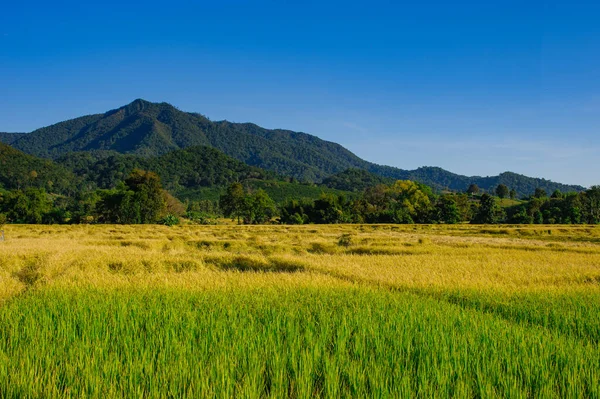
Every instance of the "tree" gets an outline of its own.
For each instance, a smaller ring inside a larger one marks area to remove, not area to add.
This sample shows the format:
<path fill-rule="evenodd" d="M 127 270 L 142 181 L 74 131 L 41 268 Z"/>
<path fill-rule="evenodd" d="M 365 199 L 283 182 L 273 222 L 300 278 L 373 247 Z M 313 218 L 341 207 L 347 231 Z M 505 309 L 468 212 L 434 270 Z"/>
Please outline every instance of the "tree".
<path fill-rule="evenodd" d="M 529 224 L 533 223 L 533 217 L 529 215 L 528 216 L 527 210 L 525 206 L 521 205 L 516 210 L 511 216 L 509 220 L 510 223 L 521 224 Z"/>
<path fill-rule="evenodd" d="M 242 223 L 241 222 L 241 217 L 243 216 L 245 205 L 246 207 L 245 200 L 246 195 L 244 188 L 241 183 L 235 182 L 230 185 L 227 189 L 226 193 L 220 197 L 219 205 L 223 212 L 226 217 L 237 218 L 238 224 Z"/>
<path fill-rule="evenodd" d="M 516 199 L 517 195 L 517 194 L 516 190 L 512 189 L 511 189 L 509 193 L 510 200 L 511 198 L 512 200 Z"/>
<path fill-rule="evenodd" d="M 460 217 L 460 221 L 470 221 L 474 214 L 474 209 L 475 205 L 469 198 L 468 194 L 456 194 L 453 196 L 456 202 L 459 212 Z"/>
<path fill-rule="evenodd" d="M 280 222 L 286 224 L 307 224 L 310 220 L 307 214 L 306 210 L 312 208 L 312 203 L 307 201 L 305 202 L 297 200 L 288 200 L 281 208 Z"/>
<path fill-rule="evenodd" d="M 583 200 L 584 206 L 583 213 L 584 213 L 583 217 L 586 222 L 592 224 L 596 224 L 600 223 L 600 186 L 594 186 L 583 193 Z"/>
<path fill-rule="evenodd" d="M 150 223 L 154 223 L 160 220 L 164 215 L 166 207 L 166 199 L 158 175 L 153 172 L 144 171 L 135 168 L 125 181 L 126 185 L 134 194 L 132 199 L 134 208 L 139 209 L 137 222 L 143 224 Z"/>
<path fill-rule="evenodd" d="M 98 193 L 100 198 L 99 199 L 96 206 L 96 213 L 99 221 L 103 223 L 107 223 L 130 224 L 139 223 L 139 207 L 135 207 L 133 200 L 133 192 L 129 190 L 128 191 L 124 185 L 122 185 L 116 189 L 110 190 L 99 190 Z"/>
<path fill-rule="evenodd" d="M 245 198 L 244 222 L 250 224 L 260 224 L 268 221 L 275 215 L 275 203 L 264 190 L 258 189 L 254 194 Z"/>
<path fill-rule="evenodd" d="M 545 190 L 541 188 L 537 188 L 535 189 L 534 198 L 546 198 L 547 196 L 547 194 Z"/>
<path fill-rule="evenodd" d="M 2 201 L 2 208 L 0 211 L 6 212 L 7 219 L 14 223 L 28 223 L 37 224 L 42 223 L 45 215 L 51 211 L 52 203 L 49 198 L 44 189 L 29 188 L 24 191 L 20 190 L 8 193 Z"/>
<path fill-rule="evenodd" d="M 152 172 L 135 169 L 128 177 L 125 181 L 112 190 L 104 190 L 100 192 L 100 199 L 97 205 L 97 210 L 100 220 L 104 222 L 115 223 L 139 224 L 156 223 L 165 215 L 166 207 L 166 199 L 158 175 Z"/>
<path fill-rule="evenodd" d="M 499 198 L 503 199 L 507 197 L 509 194 L 509 189 L 506 185 L 502 184 L 501 184 L 497 186 L 496 190 L 496 194 Z"/>
<path fill-rule="evenodd" d="M 451 224 L 455 224 L 461 221 L 461 217 L 457 203 L 453 196 L 449 195 L 442 195 L 438 200 L 436 206 L 439 220 L 444 223 Z"/>
<path fill-rule="evenodd" d="M 468 194 L 473 195 L 479 193 L 480 190 L 477 184 L 472 184 L 468 187 L 467 192 Z"/>
<path fill-rule="evenodd" d="M 323 193 L 319 199 L 314 201 L 311 209 L 309 210 L 310 214 L 309 216 L 310 220 L 316 223 L 331 224 L 344 223 L 348 221 L 344 211 L 347 204 L 344 196 L 337 196 L 333 194 L 329 194 Z"/>
<path fill-rule="evenodd" d="M 493 197 L 488 194 L 484 193 L 480 199 L 480 205 L 479 209 L 472 222 L 476 224 L 491 224 L 498 223 L 503 217 L 503 210 L 499 208 L 494 197 Z"/>
<path fill-rule="evenodd" d="M 396 215 L 397 223 L 411 223 L 415 222 L 420 223 L 427 221 L 429 218 L 429 214 L 432 207 L 430 199 L 426 192 L 423 190 L 423 186 L 415 182 L 407 180 L 398 180 L 390 187 L 389 192 L 393 202 L 391 207 Z"/>

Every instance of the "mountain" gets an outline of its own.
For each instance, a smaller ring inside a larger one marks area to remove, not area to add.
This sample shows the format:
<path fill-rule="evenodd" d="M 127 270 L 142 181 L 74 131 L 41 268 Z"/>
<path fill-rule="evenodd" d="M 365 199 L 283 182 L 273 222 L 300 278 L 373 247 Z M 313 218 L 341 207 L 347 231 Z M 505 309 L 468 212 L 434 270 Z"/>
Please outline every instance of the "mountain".
<path fill-rule="evenodd" d="M 503 183 L 514 189 L 521 195 L 530 195 L 538 186 L 550 192 L 558 189 L 562 191 L 582 191 L 584 187 L 566 185 L 519 175 L 508 172 L 496 177 L 461 176 L 435 167 L 425 167 L 410 171 L 374 164 L 361 159 L 342 146 L 308 134 L 279 129 L 269 130 L 250 123 L 213 122 L 201 114 L 184 112 L 166 103 L 152 103 L 139 99 L 123 107 L 101 114 L 84 116 L 40 129 L 28 134 L 0 134 L 0 141 L 9 142 L 16 148 L 39 157 L 57 158 L 76 151 L 110 151 L 147 157 L 160 156 L 175 150 L 196 146 L 206 146 L 215 148 L 243 163 L 306 181 L 319 182 L 328 177 L 349 169 L 361 169 L 385 178 L 417 180 L 438 190 L 447 189 L 463 191 L 472 183 L 478 184 L 482 189 L 491 190 L 499 183 Z"/>
<path fill-rule="evenodd" d="M 344 171 L 330 176 L 323 180 L 322 184 L 330 188 L 341 190 L 357 192 L 361 192 L 370 187 L 382 184 L 388 185 L 393 183 L 395 179 L 388 177 L 383 177 L 361 169 L 348 169 Z"/>
<path fill-rule="evenodd" d="M 33 186 L 34 187 L 44 188 L 48 191 L 61 192 L 68 190 L 75 178 L 73 174 L 66 168 L 51 161 L 46 159 L 40 159 L 22 152 L 13 148 L 6 144 L 0 143 L 0 188 L 9 189 L 16 189 Z"/>
<path fill-rule="evenodd" d="M 314 181 L 350 167 L 364 167 L 368 164 L 338 144 L 327 142 L 311 135 L 284 130 L 269 130 L 250 123 L 239 124 L 225 121 L 213 122 L 200 114 L 183 112 L 166 103 L 155 104 L 142 100 L 136 100 L 130 104 L 103 114 L 85 116 L 39 129 L 29 134 L 13 139 L 12 144 L 15 148 L 40 157 L 56 158 L 69 152 L 97 150 L 110 150 L 122 153 L 146 156 L 158 156 L 177 149 L 200 145 L 213 147 L 249 165 L 261 167 L 283 175 Z"/>
<path fill-rule="evenodd" d="M 196 146 L 170 152 L 159 157 L 145 157 L 108 151 L 73 152 L 59 158 L 54 161 L 35 157 L 24 153 L 0 142 L 0 192 L 4 189 L 23 189 L 29 187 L 41 187 L 50 193 L 61 194 L 71 194 L 77 190 L 113 189 L 121 182 L 136 168 L 152 171 L 160 175 L 164 188 L 180 199 L 203 200 L 207 199 L 216 201 L 230 183 L 239 181 L 251 189 L 263 189 L 277 202 L 283 202 L 288 198 L 302 199 L 317 199 L 324 192 L 339 194 L 352 194 L 319 185 L 302 183 L 256 167 L 249 166 L 213 148 L 202 146 Z"/>
<path fill-rule="evenodd" d="M 446 190 L 464 192 L 471 184 L 475 184 L 481 189 L 488 192 L 493 192 L 499 184 L 503 184 L 516 191 L 518 196 L 522 197 L 533 194 L 536 188 L 543 188 L 548 194 L 558 190 L 562 192 L 579 192 L 586 189 L 582 186 L 557 183 L 544 179 L 529 177 L 511 172 L 505 172 L 497 176 L 486 177 L 457 175 L 438 167 L 422 167 L 415 170 L 403 170 L 387 166 L 373 165 L 366 171 L 359 171 L 351 169 L 338 173 L 327 178 L 322 182 L 329 187 L 346 190 L 353 186 L 363 188 L 377 184 L 389 184 L 389 180 L 413 180 L 429 186 L 438 191 Z"/>
<path fill-rule="evenodd" d="M 27 133 L 6 133 L 0 132 L 0 143 L 9 144 L 9 145 L 15 141 L 19 139 L 24 135 Z"/>
<path fill-rule="evenodd" d="M 563 184 L 540 178 L 534 178 L 511 172 L 505 172 L 497 176 L 489 176 L 485 177 L 477 176 L 465 176 L 452 173 L 438 167 L 422 167 L 415 170 L 401 170 L 384 166 L 375 166 L 371 171 L 382 176 L 405 180 L 414 180 L 430 186 L 438 190 L 466 191 L 470 184 L 475 184 L 485 191 L 492 193 L 499 184 L 503 184 L 516 191 L 519 196 L 525 196 L 533 194 L 536 188 L 541 188 L 545 190 L 549 193 L 559 190 L 562 192 L 579 192 L 585 190 L 583 186 Z"/>
<path fill-rule="evenodd" d="M 110 151 L 74 152 L 58 158 L 56 162 L 84 180 L 89 188 L 112 188 L 120 181 L 124 181 L 134 168 L 152 171 L 160 176 L 164 187 L 170 191 L 176 192 L 184 188 L 215 187 L 222 187 L 237 181 L 242 181 L 250 179 L 268 180 L 277 178 L 275 174 L 256 167 L 249 166 L 213 148 L 202 146 L 196 146 L 173 151 L 157 157 L 142 157 L 138 155 L 122 154 Z"/>

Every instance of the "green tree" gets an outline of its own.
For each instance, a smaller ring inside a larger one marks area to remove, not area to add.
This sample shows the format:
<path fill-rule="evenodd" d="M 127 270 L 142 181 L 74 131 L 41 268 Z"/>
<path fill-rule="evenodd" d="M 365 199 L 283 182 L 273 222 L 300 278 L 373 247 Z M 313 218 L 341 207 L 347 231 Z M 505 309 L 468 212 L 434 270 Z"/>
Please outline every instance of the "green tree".
<path fill-rule="evenodd" d="M 590 188 L 590 189 L 583 193 L 583 201 L 584 205 L 583 214 L 584 212 L 583 218 L 586 222 L 592 224 L 596 224 L 600 223 L 600 186 L 594 186 Z"/>
<path fill-rule="evenodd" d="M 533 214 L 533 219 L 535 224 L 543 224 L 544 222 L 543 218 L 543 214 L 540 210 L 536 210 Z"/>
<path fill-rule="evenodd" d="M 309 217 L 311 221 L 315 223 L 332 224 L 348 222 L 349 218 L 345 213 L 345 208 L 347 204 L 344 196 L 337 196 L 333 194 L 329 194 L 323 193 L 320 198 L 314 201 L 313 205 L 309 211 Z"/>
<path fill-rule="evenodd" d="M 545 190 L 541 188 L 537 188 L 535 189 L 534 198 L 546 198 L 547 196 L 547 194 Z"/>
<path fill-rule="evenodd" d="M 510 223 L 521 224 L 529 224 L 533 223 L 533 217 L 527 213 L 527 210 L 525 206 L 522 205 L 517 208 L 517 210 L 511 215 L 510 219 Z"/>
<path fill-rule="evenodd" d="M 512 189 L 511 189 L 509 193 L 510 200 L 511 198 L 512 200 L 516 199 L 517 195 L 517 194 L 516 190 Z"/>
<path fill-rule="evenodd" d="M 460 212 L 455 199 L 453 195 L 443 195 L 437 200 L 436 207 L 438 215 L 439 220 L 444 223 L 449 224 L 455 224 L 461 221 L 461 217 Z"/>
<path fill-rule="evenodd" d="M 484 193 L 480 199 L 480 205 L 478 211 L 473 220 L 472 223 L 479 224 L 492 224 L 497 223 L 501 221 L 503 217 L 503 210 L 496 204 L 496 199 L 488 194 Z"/>
<path fill-rule="evenodd" d="M 166 199 L 161 184 L 160 179 L 156 173 L 134 169 L 125 181 L 125 183 L 134 194 L 129 205 L 133 207 L 133 212 L 137 217 L 137 223 L 147 224 L 148 223 L 156 223 L 164 216 L 166 208 Z"/>
<path fill-rule="evenodd" d="M 259 224 L 267 222 L 274 216 L 276 208 L 274 202 L 263 189 L 258 189 L 255 193 L 245 198 L 244 222 L 250 224 Z"/>
<path fill-rule="evenodd" d="M 507 197 L 508 196 L 510 192 L 508 187 L 507 186 L 503 184 L 499 184 L 496 189 L 496 194 L 499 198 L 503 199 Z"/>
<path fill-rule="evenodd" d="M 240 218 L 244 215 L 244 211 L 246 207 L 246 194 L 244 188 L 241 183 L 235 182 L 228 187 L 225 194 L 220 197 L 219 205 L 223 212 L 224 216 L 233 218 L 237 218 L 238 224 L 242 223 Z"/>
<path fill-rule="evenodd" d="M 134 193 L 129 190 L 128 191 L 123 184 L 119 187 L 111 190 L 99 190 L 98 193 L 99 198 L 97 202 L 96 209 L 97 218 L 99 222 L 104 223 L 131 224 L 139 223 L 139 207 L 136 207 L 133 200 Z"/>
<path fill-rule="evenodd" d="M 428 221 L 430 212 L 432 208 L 430 196 L 423 190 L 424 186 L 412 181 L 404 180 L 398 180 L 389 188 L 389 193 L 393 201 L 393 205 L 391 207 L 399 217 L 403 224 L 405 222 L 411 223 L 414 221 L 418 223 L 422 223 Z"/>
<path fill-rule="evenodd" d="M 280 222 L 286 224 L 306 224 L 310 222 L 310 220 L 306 210 L 312 208 L 312 203 L 293 199 L 287 201 L 281 208 Z"/>
<path fill-rule="evenodd" d="M 152 172 L 136 169 L 126 178 L 125 183 L 119 184 L 114 190 L 104 190 L 100 191 L 100 199 L 97 205 L 97 211 L 100 221 L 111 223 L 144 224 L 159 222 L 165 214 L 166 208 L 166 199 L 158 175 Z"/>
<path fill-rule="evenodd" d="M 467 190 L 467 193 L 471 195 L 473 195 L 479 193 L 480 189 L 477 184 L 470 184 Z"/>
<path fill-rule="evenodd" d="M 0 211 L 5 212 L 7 219 L 14 223 L 26 223 L 37 224 L 42 223 L 45 215 L 51 211 L 52 207 L 52 203 L 44 189 L 33 188 L 29 188 L 24 191 L 18 190 L 13 192 L 9 192 L 3 199 Z"/>

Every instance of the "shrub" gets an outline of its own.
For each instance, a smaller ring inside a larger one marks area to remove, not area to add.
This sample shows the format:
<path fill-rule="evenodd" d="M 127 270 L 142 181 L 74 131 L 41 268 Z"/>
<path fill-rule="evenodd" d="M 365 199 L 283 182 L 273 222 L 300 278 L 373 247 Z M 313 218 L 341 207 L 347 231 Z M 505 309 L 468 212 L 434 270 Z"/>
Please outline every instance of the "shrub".
<path fill-rule="evenodd" d="M 186 213 L 186 217 L 192 222 L 197 224 L 206 225 L 213 225 L 217 224 L 217 221 L 215 216 L 204 212 L 193 211 L 189 211 Z"/>
<path fill-rule="evenodd" d="M 159 223 L 168 226 L 172 226 L 177 225 L 180 223 L 180 219 L 176 216 L 172 214 L 167 214 Z"/>

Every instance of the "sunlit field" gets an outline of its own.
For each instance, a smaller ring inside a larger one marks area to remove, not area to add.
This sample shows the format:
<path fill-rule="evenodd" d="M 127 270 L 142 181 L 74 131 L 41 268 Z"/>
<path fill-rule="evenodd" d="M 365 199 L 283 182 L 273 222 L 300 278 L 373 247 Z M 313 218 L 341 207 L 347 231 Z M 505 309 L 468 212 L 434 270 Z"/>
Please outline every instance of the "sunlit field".
<path fill-rule="evenodd" d="M 29 226 L 6 225 L 6 241 L 0 243 L 0 397 L 250 397 L 600 397 L 600 228 L 588 226 L 416 226 L 412 225 L 242 226 Z"/>

